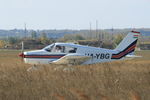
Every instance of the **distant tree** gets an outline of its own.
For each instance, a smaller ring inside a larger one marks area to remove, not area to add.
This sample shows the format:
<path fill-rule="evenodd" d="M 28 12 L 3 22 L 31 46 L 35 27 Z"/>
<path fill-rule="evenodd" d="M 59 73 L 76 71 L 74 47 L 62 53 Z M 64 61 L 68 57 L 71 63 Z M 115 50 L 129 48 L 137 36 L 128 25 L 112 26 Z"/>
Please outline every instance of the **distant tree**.
<path fill-rule="evenodd" d="M 18 39 L 14 37 L 9 37 L 8 39 L 8 43 L 12 45 L 13 44 L 17 43 L 18 41 Z"/>
<path fill-rule="evenodd" d="M 0 40 L 0 48 L 3 48 L 5 45 L 5 41 L 4 40 Z"/>
<path fill-rule="evenodd" d="M 45 44 L 49 44 L 50 41 L 49 40 L 46 35 L 47 34 L 43 32 L 41 35 L 40 39 L 41 43 Z"/>
<path fill-rule="evenodd" d="M 114 43 L 117 45 L 123 40 L 123 35 L 119 34 L 115 37 Z"/>
<path fill-rule="evenodd" d="M 37 35 L 36 31 L 32 31 L 31 35 L 32 39 L 36 39 L 37 37 Z"/>
<path fill-rule="evenodd" d="M 65 34 L 67 35 L 63 35 L 65 36 L 59 40 L 64 42 L 68 41 L 72 41 L 81 40 L 85 40 L 85 38 L 79 34 Z"/>
<path fill-rule="evenodd" d="M 69 35 L 70 34 L 65 34 L 63 37 L 58 40 L 58 41 L 65 42 L 69 40 L 72 40 L 72 35 L 71 34 Z"/>
<path fill-rule="evenodd" d="M 78 33 L 76 36 L 75 34 L 75 40 L 86 40 L 82 37 L 84 36 L 79 35 Z"/>

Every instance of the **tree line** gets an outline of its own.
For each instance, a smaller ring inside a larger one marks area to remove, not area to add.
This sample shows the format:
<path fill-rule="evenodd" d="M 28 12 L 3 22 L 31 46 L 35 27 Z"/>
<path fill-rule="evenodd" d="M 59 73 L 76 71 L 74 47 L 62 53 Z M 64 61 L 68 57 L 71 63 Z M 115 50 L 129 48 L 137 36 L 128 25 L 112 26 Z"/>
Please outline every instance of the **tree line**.
<path fill-rule="evenodd" d="M 55 38 L 54 36 L 50 36 L 49 31 L 40 31 L 41 32 L 39 35 L 39 31 L 37 31 L 32 30 L 28 36 L 26 35 L 23 37 L 16 37 L 18 36 L 11 37 L 7 37 L 0 39 L 0 48 L 6 48 L 10 46 L 13 47 L 15 46 L 18 47 L 22 41 L 25 41 L 27 46 L 28 46 L 30 50 L 29 44 L 30 45 L 32 46 L 37 45 L 34 47 L 38 47 L 38 45 L 45 46 L 55 42 L 69 42 L 78 43 L 86 45 L 96 46 L 108 48 L 115 48 L 120 42 L 123 38 L 129 31 L 128 29 L 126 30 L 88 30 L 72 31 L 74 33 L 72 33 L 68 30 L 62 30 L 58 32 L 55 30 L 53 34 L 50 35 L 57 34 L 62 34 L 60 32 L 64 32 L 62 36 L 60 37 Z M 144 36 L 140 37 L 140 41 L 146 41 L 150 39 L 150 37 L 149 36 L 143 37 Z M 68 33 L 65 33 L 66 32 Z"/>

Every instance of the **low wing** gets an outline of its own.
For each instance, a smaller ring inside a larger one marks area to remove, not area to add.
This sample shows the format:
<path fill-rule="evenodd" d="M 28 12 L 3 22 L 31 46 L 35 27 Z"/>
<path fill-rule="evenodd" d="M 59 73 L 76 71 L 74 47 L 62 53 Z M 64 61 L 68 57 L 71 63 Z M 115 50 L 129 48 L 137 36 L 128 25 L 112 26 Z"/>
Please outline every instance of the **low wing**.
<path fill-rule="evenodd" d="M 91 59 L 91 57 L 83 55 L 77 54 L 69 54 L 57 60 L 52 62 L 52 64 L 65 64 L 78 65 L 83 63 L 90 59 Z"/>

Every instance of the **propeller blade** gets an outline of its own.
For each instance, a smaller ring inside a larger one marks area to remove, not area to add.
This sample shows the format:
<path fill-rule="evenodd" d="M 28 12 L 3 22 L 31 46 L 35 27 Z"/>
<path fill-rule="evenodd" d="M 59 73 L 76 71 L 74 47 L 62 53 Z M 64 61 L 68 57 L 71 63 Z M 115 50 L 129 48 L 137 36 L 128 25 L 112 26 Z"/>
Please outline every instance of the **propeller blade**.
<path fill-rule="evenodd" d="M 18 56 L 22 57 L 21 58 L 22 63 L 24 60 L 24 42 L 22 40 L 21 45 L 21 52 Z"/>
<path fill-rule="evenodd" d="M 21 52 L 23 53 L 24 51 L 24 43 L 23 40 L 21 44 L 22 48 Z"/>

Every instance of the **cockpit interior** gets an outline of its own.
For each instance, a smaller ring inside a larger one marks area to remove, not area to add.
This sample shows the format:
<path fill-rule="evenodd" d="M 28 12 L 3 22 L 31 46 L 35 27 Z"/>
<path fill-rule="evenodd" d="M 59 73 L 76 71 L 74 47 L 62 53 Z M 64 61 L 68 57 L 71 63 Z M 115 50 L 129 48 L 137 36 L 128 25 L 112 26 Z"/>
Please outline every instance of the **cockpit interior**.
<path fill-rule="evenodd" d="M 53 43 L 55 44 L 52 44 L 42 49 L 48 52 L 57 53 L 76 53 L 77 49 L 77 48 L 72 47 L 58 44 Z"/>

